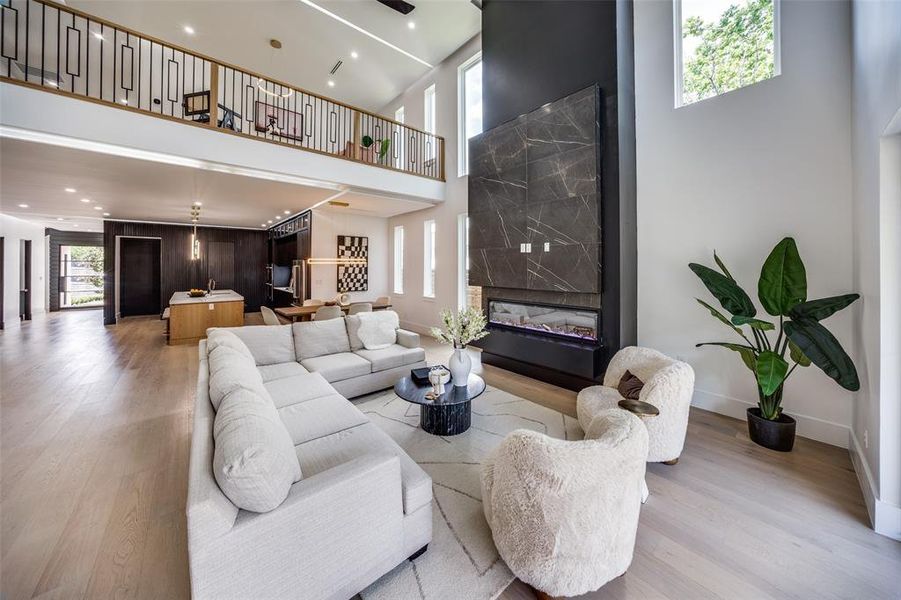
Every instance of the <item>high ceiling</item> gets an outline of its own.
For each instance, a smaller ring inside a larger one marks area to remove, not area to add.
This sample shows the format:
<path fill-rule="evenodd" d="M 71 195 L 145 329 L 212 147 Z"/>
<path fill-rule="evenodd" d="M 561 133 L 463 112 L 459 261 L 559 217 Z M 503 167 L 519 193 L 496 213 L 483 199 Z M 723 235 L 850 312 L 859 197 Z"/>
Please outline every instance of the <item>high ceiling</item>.
<path fill-rule="evenodd" d="M 3 213 L 48 227 L 76 231 L 101 231 L 103 218 L 190 224 L 191 203 L 198 201 L 202 203 L 200 224 L 259 228 L 311 207 L 335 195 L 337 190 L 312 187 L 129 158 L 0 137 L 0 209 Z M 425 203 L 346 192 L 339 201 L 349 203 L 349 207 L 322 208 L 346 213 L 378 217 L 388 217 L 426 207 Z M 67 193 L 66 187 L 77 191 Z"/>
<path fill-rule="evenodd" d="M 207 0 L 71 0 L 68 5 L 165 41 L 192 49 L 203 54 L 368 110 L 378 111 L 428 71 L 429 67 L 312 7 L 311 2 L 431 65 L 436 65 L 480 31 L 481 13 L 469 0 L 414 0 L 415 9 L 405 16 L 373 0 L 231 0 L 211 2 Z M 271 49 L 268 41 L 273 38 L 283 42 L 280 50 Z M 330 71 L 339 59 L 344 63 L 333 76 Z M 185 25 L 194 29 L 194 35 L 184 32 Z"/>

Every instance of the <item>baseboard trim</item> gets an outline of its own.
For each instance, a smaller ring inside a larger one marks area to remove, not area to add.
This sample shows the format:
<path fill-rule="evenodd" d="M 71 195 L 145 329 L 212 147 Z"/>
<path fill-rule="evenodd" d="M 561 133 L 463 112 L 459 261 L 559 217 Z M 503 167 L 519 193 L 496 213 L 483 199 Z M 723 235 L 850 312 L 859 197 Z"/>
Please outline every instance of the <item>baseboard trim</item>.
<path fill-rule="evenodd" d="M 791 416 L 797 420 L 797 432 L 799 436 L 844 448 L 848 448 L 850 427 L 810 416 L 790 412 Z M 692 405 L 721 414 L 743 420 L 746 419 L 746 409 L 757 405 L 739 399 L 703 390 L 696 389 L 692 401 Z"/>
<path fill-rule="evenodd" d="M 849 432 L 849 451 L 853 467 L 857 476 L 863 495 L 872 527 L 879 534 L 901 541 L 901 507 L 896 506 L 880 500 L 876 483 L 862 448 L 852 428 Z"/>

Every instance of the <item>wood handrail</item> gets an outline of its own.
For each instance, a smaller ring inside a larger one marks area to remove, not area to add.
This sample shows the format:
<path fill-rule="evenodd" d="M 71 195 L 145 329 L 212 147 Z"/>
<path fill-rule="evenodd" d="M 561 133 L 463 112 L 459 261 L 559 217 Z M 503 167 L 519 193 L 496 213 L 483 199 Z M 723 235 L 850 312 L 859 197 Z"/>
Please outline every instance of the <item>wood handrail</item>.
<path fill-rule="evenodd" d="M 80 10 L 59 3 L 54 0 L 29 0 L 54 7 L 58 10 L 76 15 L 123 31 L 156 43 L 162 46 L 166 46 L 220 66 L 233 69 L 259 79 L 285 87 L 301 93 L 316 97 L 343 107 L 387 122 L 421 134 L 445 141 L 445 137 L 419 129 L 365 109 L 354 106 L 305 89 L 300 87 L 215 58 L 203 54 L 171 42 L 166 41 Z"/>

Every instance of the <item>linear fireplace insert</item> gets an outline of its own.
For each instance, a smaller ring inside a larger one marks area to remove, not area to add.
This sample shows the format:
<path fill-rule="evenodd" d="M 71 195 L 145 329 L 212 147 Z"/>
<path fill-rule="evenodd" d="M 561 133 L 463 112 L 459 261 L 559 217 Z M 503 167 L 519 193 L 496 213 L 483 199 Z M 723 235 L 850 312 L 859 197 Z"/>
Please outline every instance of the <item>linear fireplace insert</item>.
<path fill-rule="evenodd" d="M 526 332 L 557 336 L 570 340 L 594 343 L 598 342 L 599 316 L 597 312 L 589 309 L 488 299 L 489 324 Z"/>

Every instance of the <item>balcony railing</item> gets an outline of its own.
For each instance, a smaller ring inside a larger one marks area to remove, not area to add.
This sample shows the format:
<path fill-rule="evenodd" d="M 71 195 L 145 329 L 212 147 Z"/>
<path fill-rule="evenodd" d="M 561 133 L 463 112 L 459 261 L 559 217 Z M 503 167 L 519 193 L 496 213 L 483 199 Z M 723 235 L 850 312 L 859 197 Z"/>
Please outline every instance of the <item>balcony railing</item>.
<path fill-rule="evenodd" d="M 0 0 L 0 80 L 133 111 L 238 135 L 443 181 L 445 177 L 445 143 L 443 138 L 280 81 L 219 61 L 47 0 Z"/>

